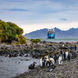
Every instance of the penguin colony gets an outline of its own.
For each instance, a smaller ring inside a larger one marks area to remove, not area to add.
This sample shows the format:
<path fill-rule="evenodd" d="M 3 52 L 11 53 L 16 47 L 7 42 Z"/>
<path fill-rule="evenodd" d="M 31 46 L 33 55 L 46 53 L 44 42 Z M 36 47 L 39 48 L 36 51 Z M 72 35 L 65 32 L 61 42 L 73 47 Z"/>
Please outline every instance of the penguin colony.
<path fill-rule="evenodd" d="M 59 65 L 63 64 L 63 61 L 68 60 L 69 62 L 72 57 L 72 53 L 68 52 L 70 51 L 63 52 L 65 51 L 60 51 L 60 53 L 56 55 L 55 55 L 52 57 L 51 57 L 48 55 L 41 58 L 40 59 L 40 66 L 44 67 L 47 66 L 49 67 L 55 64 L 56 63 L 60 64 Z"/>
<path fill-rule="evenodd" d="M 65 51 L 60 51 L 60 53 L 56 55 L 55 55 L 52 57 L 51 57 L 48 55 L 45 56 L 40 58 L 40 66 L 43 67 L 48 67 L 49 69 L 49 71 L 53 71 L 54 67 L 55 69 L 55 64 L 58 63 L 60 65 L 62 65 L 64 60 L 65 62 L 66 60 L 70 61 L 71 58 L 72 60 L 72 53 L 68 52 L 70 51 L 63 52 Z M 36 62 L 33 62 L 30 66 L 29 64 L 29 69 L 34 69 L 35 67 Z"/>
<path fill-rule="evenodd" d="M 54 70 L 55 64 L 59 63 L 57 64 L 62 65 L 64 61 L 68 60 L 69 62 L 71 58 L 72 60 L 72 53 L 68 50 L 64 50 L 66 51 L 62 50 L 57 54 L 53 55 L 53 57 L 49 56 L 51 55 L 47 55 L 45 56 L 40 58 L 40 66 L 43 67 L 48 67 L 50 72 L 50 69 L 52 72 L 53 68 Z M 34 69 L 36 63 L 35 62 L 29 66 L 29 69 Z M 64 47 L 64 45 L 61 46 Z"/>

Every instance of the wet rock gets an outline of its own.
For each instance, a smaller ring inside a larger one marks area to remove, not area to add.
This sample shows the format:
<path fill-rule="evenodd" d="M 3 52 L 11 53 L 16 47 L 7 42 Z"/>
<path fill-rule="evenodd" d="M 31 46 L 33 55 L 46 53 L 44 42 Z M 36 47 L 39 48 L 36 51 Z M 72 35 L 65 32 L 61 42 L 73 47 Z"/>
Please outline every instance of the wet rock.
<path fill-rule="evenodd" d="M 34 69 L 35 67 L 36 62 L 35 62 L 31 64 L 30 64 L 28 68 L 30 69 Z"/>

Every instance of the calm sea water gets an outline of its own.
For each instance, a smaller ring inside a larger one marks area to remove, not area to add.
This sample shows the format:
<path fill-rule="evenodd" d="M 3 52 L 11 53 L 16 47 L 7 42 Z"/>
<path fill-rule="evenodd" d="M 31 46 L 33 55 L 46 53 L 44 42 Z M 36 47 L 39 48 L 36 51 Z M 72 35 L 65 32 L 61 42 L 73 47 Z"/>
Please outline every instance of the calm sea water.
<path fill-rule="evenodd" d="M 15 76 L 25 72 L 28 72 L 29 71 L 28 66 L 34 62 L 37 62 L 37 65 L 39 65 L 39 60 L 37 59 L 35 59 L 31 57 L 14 57 L 10 58 L 8 57 L 0 56 L 0 78 L 10 78 L 15 77 Z M 27 62 L 27 60 L 28 60 L 28 61 Z"/>
<path fill-rule="evenodd" d="M 78 40 L 78 39 L 40 39 L 43 41 L 55 42 L 77 42 Z"/>

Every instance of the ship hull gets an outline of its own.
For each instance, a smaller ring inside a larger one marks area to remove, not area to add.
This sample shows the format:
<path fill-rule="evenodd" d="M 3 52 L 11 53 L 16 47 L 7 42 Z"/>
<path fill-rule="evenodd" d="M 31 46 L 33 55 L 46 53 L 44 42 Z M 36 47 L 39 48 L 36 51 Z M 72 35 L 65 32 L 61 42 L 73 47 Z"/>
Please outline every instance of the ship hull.
<path fill-rule="evenodd" d="M 55 39 L 55 34 L 48 34 L 48 39 Z"/>

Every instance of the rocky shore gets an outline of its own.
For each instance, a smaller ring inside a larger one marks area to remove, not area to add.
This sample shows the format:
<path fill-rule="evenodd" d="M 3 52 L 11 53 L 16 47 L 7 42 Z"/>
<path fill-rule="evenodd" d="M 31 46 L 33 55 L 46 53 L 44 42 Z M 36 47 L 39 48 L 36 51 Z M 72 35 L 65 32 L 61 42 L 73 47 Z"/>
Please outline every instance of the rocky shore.
<path fill-rule="evenodd" d="M 26 56 L 30 55 L 34 58 L 39 58 L 48 54 L 52 56 L 59 53 L 61 50 L 65 50 L 69 49 L 69 50 L 73 55 L 72 59 L 70 61 L 66 61 L 61 65 L 56 64 L 55 67 L 56 67 L 52 72 L 48 72 L 47 69 L 49 68 L 42 68 L 39 66 L 34 69 L 29 71 L 30 72 L 25 72 L 25 73 L 15 77 L 16 78 L 77 78 L 78 76 L 78 42 L 71 42 L 73 43 L 65 42 L 58 42 L 60 43 L 54 42 L 47 42 L 43 41 L 37 44 L 32 43 L 28 44 L 20 45 L 10 45 L 0 44 L 0 54 L 1 56 L 12 57 L 23 56 L 28 57 Z"/>
<path fill-rule="evenodd" d="M 25 73 L 15 77 L 13 78 L 78 78 L 78 54 L 77 47 L 77 43 L 47 43 L 46 42 L 44 43 L 46 48 L 44 49 L 48 49 L 43 52 L 48 51 L 45 53 L 50 52 L 51 55 L 58 54 L 56 53 L 61 52 L 59 51 L 63 49 L 64 51 L 67 47 L 67 49 L 71 49 L 69 50 L 73 53 L 73 57 L 75 57 L 69 61 L 63 61 L 65 62 L 61 65 L 60 65 L 56 63 L 55 65 L 55 69 L 51 72 L 48 71 L 48 68 L 44 68 L 40 67 L 40 66 L 34 69 L 29 71 L 30 72 L 25 72 Z M 66 46 L 64 47 L 62 47 L 63 44 Z M 76 48 L 74 47 L 76 44 Z M 37 46 L 36 47 L 38 50 Z"/>
<path fill-rule="evenodd" d="M 67 47 L 68 50 L 69 48 L 71 52 L 75 52 L 75 44 L 77 47 L 76 46 L 76 50 L 78 46 L 78 42 L 72 43 L 74 42 L 70 43 L 66 42 L 68 43 L 59 42 L 61 43 L 52 42 L 48 42 L 42 41 L 44 42 L 41 42 L 37 44 L 32 43 L 28 44 L 18 45 L 12 45 L 0 44 L 0 55 L 3 56 L 1 55 L 6 56 L 12 57 L 23 56 L 27 56 L 27 54 L 33 55 L 31 56 L 36 58 L 49 54 L 53 54 L 51 55 L 59 53 L 59 51 L 63 49 L 64 51 Z M 63 48 L 62 46 L 64 43 L 65 47 Z"/>
<path fill-rule="evenodd" d="M 25 73 L 15 77 L 13 78 L 78 78 L 78 57 L 75 57 L 77 58 L 70 60 L 72 61 L 66 61 L 61 65 L 59 65 L 57 64 L 55 69 L 51 72 L 49 72 L 48 73 L 47 68 L 44 68 L 38 67 L 34 69 L 29 72 L 25 72 Z"/>

